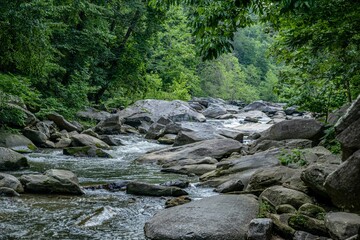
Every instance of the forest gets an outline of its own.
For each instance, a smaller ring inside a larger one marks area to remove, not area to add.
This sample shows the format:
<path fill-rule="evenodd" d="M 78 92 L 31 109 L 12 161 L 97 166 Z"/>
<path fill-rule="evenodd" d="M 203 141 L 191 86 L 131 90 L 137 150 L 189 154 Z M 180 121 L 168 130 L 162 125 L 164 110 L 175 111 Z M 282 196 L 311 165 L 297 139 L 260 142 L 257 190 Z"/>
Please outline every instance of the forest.
<path fill-rule="evenodd" d="M 94 106 L 101 109 L 118 109 L 140 99 L 175 99 L 188 100 L 194 97 L 202 96 L 249 102 L 259 99 L 299 106 L 303 109 L 325 115 L 347 102 L 351 102 L 360 93 L 360 59 L 359 55 L 360 31 L 360 5 L 358 1 L 333 0 L 267 0 L 263 1 L 253 0 L 199 0 L 130 0 L 1 0 L 0 8 L 0 122 L 3 126 L 22 123 L 24 114 L 10 103 L 23 104 L 40 118 L 53 111 L 73 119 L 74 113 L 85 106 Z"/>

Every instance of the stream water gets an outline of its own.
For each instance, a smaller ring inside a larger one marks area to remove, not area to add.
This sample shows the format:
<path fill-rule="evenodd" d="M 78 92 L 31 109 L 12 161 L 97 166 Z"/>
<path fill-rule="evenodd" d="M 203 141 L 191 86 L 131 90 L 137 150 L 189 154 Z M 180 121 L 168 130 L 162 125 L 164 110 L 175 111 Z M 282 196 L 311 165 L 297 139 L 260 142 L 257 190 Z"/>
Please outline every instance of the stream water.
<path fill-rule="evenodd" d="M 0 197 L 0 239 L 119 239 L 128 240 L 145 239 L 143 232 L 144 223 L 159 210 L 163 208 L 166 198 L 152 197 L 142 197 L 129 195 L 124 192 L 110 192 L 106 190 L 86 190 L 86 194 L 82 196 L 44 195 L 23 194 L 18 198 Z M 125 145 L 117 147 L 109 152 L 115 157 L 111 159 L 87 158 L 76 158 L 63 155 L 61 150 L 46 150 L 28 155 L 31 167 L 23 171 L 9 172 L 11 174 L 18 176 L 25 174 L 43 172 L 48 169 L 55 168 L 68 169 L 77 174 L 81 185 L 108 183 L 120 180 L 132 180 L 153 183 L 162 183 L 170 180 L 183 179 L 195 183 L 198 179 L 179 175 L 161 173 L 157 165 L 150 165 L 136 164 L 133 160 L 148 151 L 167 147 L 153 142 L 144 140 L 141 136 L 130 135 L 128 136 L 118 136 Z M 197 188 L 193 184 L 187 189 L 191 198 L 195 199 L 213 195 L 212 189 Z"/>
<path fill-rule="evenodd" d="M 144 223 L 158 211 L 164 208 L 164 204 L 167 198 L 134 196 L 120 191 L 114 192 L 98 189 L 100 190 L 86 190 L 86 194 L 82 196 L 42 195 L 23 194 L 17 198 L 0 197 L 0 240 L 7 239 L 70 239 L 103 239 L 140 240 L 145 239 L 143 231 Z M 189 177 L 181 175 L 160 173 L 160 167 L 155 164 L 146 165 L 134 163 L 134 159 L 149 151 L 160 149 L 166 147 L 155 142 L 146 140 L 140 135 L 116 136 L 125 144 L 108 151 L 114 158 L 110 159 L 92 158 L 77 158 L 63 155 L 61 150 L 45 150 L 27 155 L 30 165 L 29 169 L 9 173 L 16 176 L 27 174 L 43 172 L 49 169 L 55 168 L 71 170 L 77 175 L 82 186 L 115 182 L 121 180 L 131 180 L 152 183 L 159 183 L 179 179 L 186 180 L 192 183 L 186 190 L 194 200 L 214 195 L 213 189 L 196 187 L 197 177 Z M 243 128 L 242 130 L 252 132 L 270 127 L 265 121 L 261 124 L 244 124 L 239 119 L 206 121 L 216 128 L 225 127 L 235 129 Z"/>

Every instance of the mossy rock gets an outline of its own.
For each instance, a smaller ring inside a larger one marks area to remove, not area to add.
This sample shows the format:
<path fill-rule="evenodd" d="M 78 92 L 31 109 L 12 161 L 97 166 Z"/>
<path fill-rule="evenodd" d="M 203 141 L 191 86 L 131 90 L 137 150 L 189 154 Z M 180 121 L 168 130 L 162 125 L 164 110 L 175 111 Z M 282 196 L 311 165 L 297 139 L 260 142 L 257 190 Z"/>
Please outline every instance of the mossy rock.
<path fill-rule="evenodd" d="M 296 230 L 304 231 L 313 234 L 321 236 L 329 236 L 326 229 L 324 221 L 312 218 L 302 214 L 297 214 L 292 216 L 291 216 L 288 221 L 289 226 Z"/>
<path fill-rule="evenodd" d="M 276 207 L 276 211 L 278 214 L 291 213 L 296 213 L 296 210 L 292 205 L 288 204 L 284 204 L 280 205 Z"/>
<path fill-rule="evenodd" d="M 65 155 L 69 155 L 77 157 L 92 157 L 109 158 L 113 158 L 110 154 L 102 150 L 102 149 L 90 146 L 85 146 L 83 147 L 74 147 L 66 148 L 63 150 L 63 154 Z"/>
<path fill-rule="evenodd" d="M 4 147 L 9 148 L 19 153 L 31 153 L 36 150 L 37 150 L 37 148 L 33 143 L 33 142 L 24 136 L 20 134 L 17 134 L 5 132 L 0 132 L 0 147 Z"/>
<path fill-rule="evenodd" d="M 324 216 L 326 215 L 326 211 L 321 207 L 313 204 L 307 203 L 300 207 L 298 211 L 302 214 L 310 217 L 315 218 L 319 220 L 324 220 Z"/>

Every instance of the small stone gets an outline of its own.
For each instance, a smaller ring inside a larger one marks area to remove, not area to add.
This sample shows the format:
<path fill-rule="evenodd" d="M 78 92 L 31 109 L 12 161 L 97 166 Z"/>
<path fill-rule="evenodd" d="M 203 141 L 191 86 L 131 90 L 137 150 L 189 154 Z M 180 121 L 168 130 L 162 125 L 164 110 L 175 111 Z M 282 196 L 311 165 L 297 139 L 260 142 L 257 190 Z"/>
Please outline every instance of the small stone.
<path fill-rule="evenodd" d="M 168 208 L 176 206 L 185 204 L 191 202 L 191 198 L 187 196 L 180 196 L 180 197 L 169 199 L 165 202 L 165 208 Z"/>
<path fill-rule="evenodd" d="M 259 218 L 251 220 L 247 234 L 247 239 L 250 240 L 270 240 L 271 238 L 272 232 L 273 222 L 271 219 L 267 218 Z"/>
<path fill-rule="evenodd" d="M 288 204 L 284 204 L 280 205 L 276 207 L 276 211 L 278 214 L 291 213 L 296 213 L 296 210 L 292 205 Z"/>

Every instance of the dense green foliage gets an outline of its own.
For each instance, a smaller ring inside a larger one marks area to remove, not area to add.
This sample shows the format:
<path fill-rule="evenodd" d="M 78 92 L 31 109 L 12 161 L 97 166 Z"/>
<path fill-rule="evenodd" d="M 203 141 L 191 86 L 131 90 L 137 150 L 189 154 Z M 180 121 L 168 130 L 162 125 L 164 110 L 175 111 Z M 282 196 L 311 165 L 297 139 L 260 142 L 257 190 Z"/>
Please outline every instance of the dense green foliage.
<path fill-rule="evenodd" d="M 22 120 L 21 114 L 7 103 L 25 104 L 30 111 L 41 117 L 54 110 L 71 118 L 75 112 L 86 105 L 101 105 L 117 108 L 143 98 L 176 99 L 187 100 L 194 96 L 208 96 L 242 100 L 247 102 L 259 99 L 274 101 L 280 100 L 326 115 L 333 109 L 352 99 L 360 93 L 359 22 L 360 3 L 356 1 L 334 0 L 264 0 L 235 1 L 207 0 L 149 0 L 111 0 L 105 1 L 83 0 L 2 0 L 0 4 L 0 103 L 0 118 L 2 124 Z"/>

